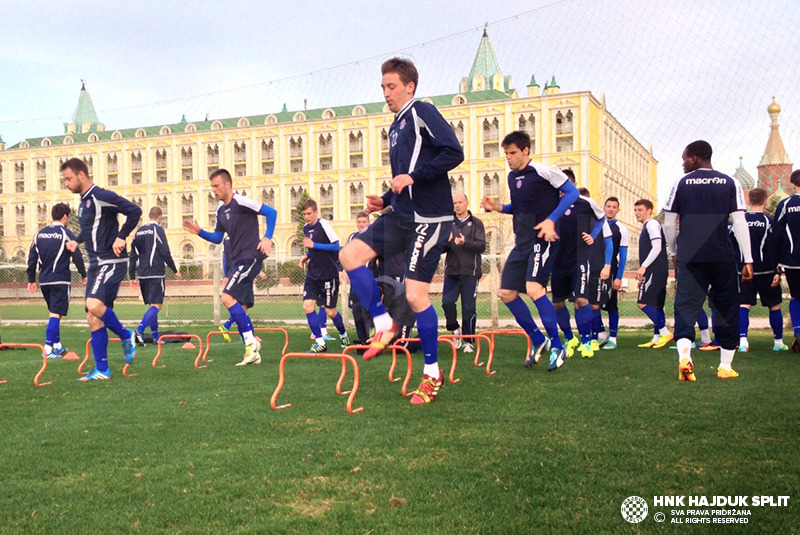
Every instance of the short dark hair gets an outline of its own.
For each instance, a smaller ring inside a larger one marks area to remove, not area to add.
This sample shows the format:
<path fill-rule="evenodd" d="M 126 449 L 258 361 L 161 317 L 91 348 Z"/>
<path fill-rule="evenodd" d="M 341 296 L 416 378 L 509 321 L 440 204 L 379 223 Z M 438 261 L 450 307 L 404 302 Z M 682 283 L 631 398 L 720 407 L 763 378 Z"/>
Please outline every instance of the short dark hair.
<path fill-rule="evenodd" d="M 791 175 L 790 176 L 790 182 L 795 186 L 800 186 L 800 169 L 793 171 Z"/>
<path fill-rule="evenodd" d="M 758 187 L 753 189 L 748 192 L 748 198 L 751 205 L 755 205 L 760 206 L 765 204 L 769 195 L 767 190 L 763 188 Z"/>
<path fill-rule="evenodd" d="M 161 208 L 157 206 L 152 206 L 149 212 L 149 216 L 150 220 L 154 220 L 163 215 L 163 212 Z"/>
<path fill-rule="evenodd" d="M 512 144 L 522 151 L 526 148 L 530 149 L 531 145 L 531 140 L 529 134 L 523 131 L 513 131 L 505 136 L 501 144 L 504 149 L 508 148 Z"/>
<path fill-rule="evenodd" d="M 397 73 L 404 85 L 407 85 L 412 82 L 414 83 L 414 94 L 418 86 L 418 81 L 419 75 L 414 63 L 409 60 L 397 57 L 393 57 L 385 61 L 381 67 L 381 74 L 384 75 L 388 73 Z"/>
<path fill-rule="evenodd" d="M 638 199 L 634 204 L 634 206 L 645 206 L 648 210 L 652 211 L 654 210 L 654 206 L 652 202 L 650 200 L 646 199 Z"/>
<path fill-rule="evenodd" d="M 591 197 L 590 191 L 586 188 L 584 187 L 580 187 L 579 190 L 580 195 L 587 197 Z"/>
<path fill-rule="evenodd" d="M 217 177 L 221 177 L 223 180 L 223 182 L 232 184 L 232 178 L 230 172 L 223 168 L 220 168 L 212 173 L 209 177 L 209 180 L 212 180 Z"/>
<path fill-rule="evenodd" d="M 61 164 L 60 169 L 60 173 L 67 169 L 72 170 L 76 175 L 82 172 L 89 178 L 89 173 L 87 164 L 82 160 L 78 158 L 71 158 Z"/>
<path fill-rule="evenodd" d="M 362 211 L 357 214 L 356 219 L 365 218 L 369 218 L 369 215 L 364 211 Z"/>
<path fill-rule="evenodd" d="M 51 211 L 52 221 L 59 221 L 65 216 L 69 216 L 71 213 L 71 208 L 67 204 L 63 203 L 57 203 L 52 207 Z"/>
<path fill-rule="evenodd" d="M 685 149 L 686 155 L 692 157 L 692 156 L 704 161 L 710 161 L 712 156 L 713 151 L 711 145 L 707 142 L 703 140 L 698 140 L 687 145 Z"/>
<path fill-rule="evenodd" d="M 618 198 L 614 196 L 610 196 L 605 200 L 604 205 L 610 202 L 616 202 L 619 207 L 620 204 L 619 200 Z"/>
<path fill-rule="evenodd" d="M 317 211 L 318 207 L 316 202 L 312 199 L 306 199 L 308 200 L 304 201 L 301 207 L 301 211 L 305 211 L 306 209 L 310 208 L 315 211 Z"/>
<path fill-rule="evenodd" d="M 563 169 L 562 172 L 563 173 L 567 176 L 572 183 L 576 183 L 576 178 L 574 172 L 569 168 L 565 169 Z"/>

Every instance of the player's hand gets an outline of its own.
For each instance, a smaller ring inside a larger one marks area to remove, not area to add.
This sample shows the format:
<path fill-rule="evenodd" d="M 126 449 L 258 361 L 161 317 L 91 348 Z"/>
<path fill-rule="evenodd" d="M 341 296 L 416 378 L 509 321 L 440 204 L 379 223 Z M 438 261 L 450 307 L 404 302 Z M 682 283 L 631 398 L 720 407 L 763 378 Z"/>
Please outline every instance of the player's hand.
<path fill-rule="evenodd" d="M 129 286 L 131 289 L 135 289 L 139 286 L 138 281 L 139 280 L 133 279 L 129 281 Z"/>
<path fill-rule="evenodd" d="M 581 238 L 582 236 L 582 239 L 586 244 L 590 246 L 594 244 L 594 239 L 590 234 L 583 232 Z"/>
<path fill-rule="evenodd" d="M 314 247 L 314 243 L 312 239 L 308 237 L 304 237 L 303 244 L 306 249 L 313 249 Z"/>
<path fill-rule="evenodd" d="M 603 280 L 608 280 L 610 277 L 611 272 L 610 265 L 605 265 L 601 271 L 600 275 L 600 279 Z"/>
<path fill-rule="evenodd" d="M 483 209 L 488 212 L 499 211 L 503 208 L 502 207 L 498 208 L 498 203 L 493 199 L 485 195 L 482 202 Z"/>
<path fill-rule="evenodd" d="M 260 279 L 266 281 L 267 279 L 268 278 L 266 273 L 262 271 L 260 271 L 258 276 Z"/>
<path fill-rule="evenodd" d="M 183 228 L 187 231 L 195 235 L 199 235 L 201 228 L 196 221 L 184 221 Z"/>
<path fill-rule="evenodd" d="M 309 259 L 309 257 L 304 255 L 301 259 L 299 263 L 299 264 L 301 268 L 305 268 L 305 266 Z"/>
<path fill-rule="evenodd" d="M 70 252 L 75 252 L 78 248 L 78 242 L 74 240 L 69 240 L 71 241 L 67 241 L 65 245 L 66 249 Z"/>
<path fill-rule="evenodd" d="M 221 283 L 223 287 L 227 286 L 228 280 L 229 280 L 228 277 L 224 277 L 226 278 L 223 278 Z"/>
<path fill-rule="evenodd" d="M 125 249 L 126 243 L 124 239 L 117 237 L 112 245 L 112 249 L 115 255 L 115 256 L 119 257 L 122 251 Z"/>
<path fill-rule="evenodd" d="M 534 227 L 534 230 L 539 230 L 538 237 L 543 238 L 549 242 L 554 242 L 559 238 L 555 230 L 555 223 L 550 219 L 546 219 Z"/>
<path fill-rule="evenodd" d="M 453 241 L 454 244 L 459 246 L 464 244 L 465 243 L 465 239 L 463 235 L 458 235 L 460 236 L 455 237 Z"/>
<path fill-rule="evenodd" d="M 743 265 L 742 273 L 742 277 L 741 281 L 745 283 L 752 282 L 753 278 L 753 267 L 752 263 L 747 263 Z"/>
<path fill-rule="evenodd" d="M 266 237 L 263 237 L 260 241 L 258 248 L 259 251 L 268 256 L 271 252 L 272 246 L 272 240 Z"/>
<path fill-rule="evenodd" d="M 622 285 L 622 280 L 620 279 L 614 279 L 613 283 L 612 284 L 612 289 L 616 291 L 618 291 L 621 289 Z"/>
<path fill-rule="evenodd" d="M 375 195 L 367 195 L 366 198 L 365 210 L 369 215 L 369 213 L 378 212 L 382 210 L 384 206 L 384 202 L 382 197 Z"/>
<path fill-rule="evenodd" d="M 180 280 L 181 278 L 181 274 L 179 271 L 174 273 L 174 277 L 176 280 Z"/>
<path fill-rule="evenodd" d="M 647 267 L 641 266 L 636 272 L 636 276 L 637 280 L 641 282 L 646 272 Z"/>
<path fill-rule="evenodd" d="M 397 194 L 399 194 L 408 186 L 413 185 L 414 179 L 410 175 L 406 174 L 401 174 L 393 178 L 391 182 L 392 191 Z"/>
<path fill-rule="evenodd" d="M 31 293 L 35 293 L 36 289 L 36 283 L 29 283 L 27 284 L 27 288 Z"/>
<path fill-rule="evenodd" d="M 773 278 L 773 280 L 771 284 L 771 287 L 776 287 L 780 286 L 781 279 L 781 275 L 778 273 L 776 273 Z"/>
<path fill-rule="evenodd" d="M 87 277 L 83 277 L 82 279 L 81 277 L 81 284 L 86 286 L 88 279 Z"/>
<path fill-rule="evenodd" d="M 679 266 L 678 260 L 678 256 L 676 255 L 672 257 L 672 259 L 673 267 L 675 271 L 677 278 L 677 273 Z"/>

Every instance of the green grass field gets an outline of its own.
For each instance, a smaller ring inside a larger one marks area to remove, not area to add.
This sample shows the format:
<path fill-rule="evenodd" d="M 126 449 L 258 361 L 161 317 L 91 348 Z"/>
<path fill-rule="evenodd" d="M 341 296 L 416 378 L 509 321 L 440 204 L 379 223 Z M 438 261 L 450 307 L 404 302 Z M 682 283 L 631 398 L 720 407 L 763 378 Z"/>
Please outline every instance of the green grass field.
<path fill-rule="evenodd" d="M 183 534 L 272 533 L 344 534 L 543 533 L 686 533 L 686 525 L 669 525 L 670 507 L 653 508 L 653 495 L 789 495 L 789 507 L 751 507 L 748 525 L 690 526 L 691 532 L 797 534 L 800 479 L 800 357 L 791 353 L 772 353 L 768 334 L 752 336 L 750 354 L 737 354 L 734 366 L 742 377 L 724 382 L 715 378 L 718 353 L 695 353 L 697 384 L 679 383 L 675 351 L 630 349 L 650 336 L 645 331 L 621 335 L 621 350 L 600 352 L 593 360 L 574 358 L 556 373 L 522 367 L 524 352 L 521 337 L 498 339 L 494 376 L 488 377 L 465 356 L 459 360 L 457 385 L 445 384 L 436 403 L 416 408 L 400 395 L 400 383 L 387 382 L 390 357 L 360 363 L 361 386 L 354 402 L 365 411 L 348 415 L 344 397 L 334 394 L 340 366 L 336 361 L 291 360 L 287 365 L 287 381 L 278 401 L 294 406 L 275 412 L 268 403 L 278 380 L 278 339 L 266 338 L 263 365 L 239 368 L 241 344 L 215 342 L 208 369 L 193 369 L 194 353 L 170 344 L 160 360 L 167 368 L 151 369 L 154 347 L 142 348 L 134 366 L 138 377 L 122 378 L 122 353 L 114 343 L 110 358 L 113 381 L 77 384 L 77 362 L 52 361 L 44 377 L 54 384 L 36 389 L 31 382 L 40 362 L 33 350 L 0 352 L 0 405 L 3 409 L 0 472 L 0 533 L 31 534 L 104 533 Z M 623 499 L 638 494 L 650 503 L 650 514 L 641 524 L 628 524 L 619 513 Z M 2 341 L 37 341 L 44 330 L 4 327 Z M 84 347 L 87 330 L 65 328 L 62 338 L 73 350 Z M 290 350 L 307 349 L 307 330 L 294 330 Z M 420 377 L 421 355 L 415 355 L 414 388 Z M 664 525 L 653 521 L 658 510 L 668 515 Z"/>

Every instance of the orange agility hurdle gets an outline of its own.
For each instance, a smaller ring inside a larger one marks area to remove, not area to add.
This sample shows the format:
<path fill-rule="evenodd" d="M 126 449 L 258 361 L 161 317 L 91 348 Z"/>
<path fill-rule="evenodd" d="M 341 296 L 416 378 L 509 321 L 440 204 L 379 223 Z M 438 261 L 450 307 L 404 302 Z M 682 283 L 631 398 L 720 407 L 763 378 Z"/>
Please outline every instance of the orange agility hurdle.
<path fill-rule="evenodd" d="M 38 344 L 20 343 L 4 343 L 0 345 L 0 350 L 7 348 L 39 348 L 41 351 L 42 360 L 43 360 L 41 368 L 34 378 L 34 383 L 36 387 L 46 386 L 52 384 L 52 382 L 40 383 L 39 380 L 47 368 L 47 360 L 43 345 Z M 2 380 L 0 384 L 7 383 L 7 380 Z"/>
<path fill-rule="evenodd" d="M 400 381 L 402 377 L 393 377 L 397 362 L 397 351 L 403 351 L 407 357 L 407 372 L 402 386 L 401 393 L 403 396 L 407 396 L 407 387 L 412 375 L 412 358 L 410 353 L 405 347 L 396 345 L 389 345 L 385 349 L 392 349 L 392 363 L 388 374 L 389 382 L 395 382 Z M 342 352 L 347 355 L 352 350 L 363 349 L 367 349 L 371 346 L 365 345 L 352 345 L 346 347 Z M 346 375 L 346 366 L 343 360 L 342 367 L 342 373 L 339 380 L 339 384 L 337 384 L 337 393 L 347 393 L 345 392 L 340 392 L 340 386 Z"/>
<path fill-rule="evenodd" d="M 157 343 L 158 347 L 157 353 L 152 362 L 152 367 L 156 369 L 158 360 L 162 353 L 162 342 L 166 339 L 184 339 L 182 338 L 196 339 L 199 345 L 198 352 L 194 365 L 197 368 L 203 352 L 203 346 L 201 338 L 195 334 L 165 334 L 160 336 Z M 167 365 L 161 365 L 164 367 Z"/>
<path fill-rule="evenodd" d="M 276 410 L 291 407 L 291 404 L 277 405 L 277 398 L 285 382 L 285 364 L 288 359 L 293 358 L 313 358 L 336 359 L 341 359 L 344 367 L 346 359 L 353 365 L 354 373 L 354 378 L 353 387 L 349 394 L 346 406 L 348 413 L 356 413 L 362 411 L 363 407 L 353 409 L 352 405 L 359 386 L 359 369 L 356 360 L 350 355 L 343 353 L 338 354 L 322 353 L 317 354 L 313 353 L 287 353 L 282 356 L 279 367 L 279 381 L 277 386 L 271 397 L 270 403 L 272 408 Z M 340 383 L 337 386 L 337 394 L 340 390 Z M 340 382 L 344 377 L 340 376 Z"/>
<path fill-rule="evenodd" d="M 442 343 L 446 343 L 450 345 L 452 349 L 452 361 L 449 376 L 449 382 L 453 384 L 461 381 L 455 378 L 455 372 L 457 365 L 457 351 L 454 343 L 449 339 L 441 337 L 438 337 L 438 342 Z M 398 345 L 404 342 L 420 342 L 420 338 L 400 338 L 393 343 L 396 345 Z"/>
<path fill-rule="evenodd" d="M 77 370 L 79 375 L 83 375 L 82 370 L 85 365 L 88 361 L 91 356 L 91 338 L 87 340 L 86 347 L 85 356 L 79 365 Z M 133 377 L 139 374 L 129 374 L 128 370 L 131 365 L 126 363 L 123 368 L 123 376 L 128 377 Z M 109 338 L 108 342 L 121 342 L 121 339 L 117 338 Z"/>
<path fill-rule="evenodd" d="M 485 340 L 489 350 L 489 359 L 492 360 L 494 350 L 492 341 L 484 334 L 477 334 L 467 335 L 461 334 L 463 335 L 442 335 L 438 337 L 441 339 L 449 339 L 453 340 L 457 339 L 468 340 L 476 340 L 476 352 L 474 362 L 474 366 L 477 367 L 483 366 L 484 362 L 480 362 L 481 344 L 481 340 Z"/>
<path fill-rule="evenodd" d="M 213 362 L 213 359 L 207 360 L 211 345 L 211 337 L 215 335 L 222 336 L 223 334 L 236 335 L 241 334 L 237 331 L 228 331 L 226 334 L 219 331 L 212 331 L 207 334 L 205 351 L 202 355 L 202 359 L 204 363 L 209 362 Z M 262 327 L 264 328 L 253 328 L 254 332 L 282 332 L 284 335 L 285 342 L 280 355 L 285 355 L 289 344 L 289 336 L 286 330 L 287 329 L 279 328 Z M 199 362 L 199 358 L 196 364 L 196 368 Z M 205 364 L 198 367 L 206 367 Z"/>
<path fill-rule="evenodd" d="M 527 342 L 527 351 L 525 358 L 527 359 L 531 352 L 532 346 L 531 339 L 525 331 L 521 329 L 496 329 L 492 330 L 484 331 L 480 334 L 491 336 L 492 349 L 495 345 L 495 335 L 517 335 L 524 336 Z M 491 371 L 491 366 L 493 358 L 493 350 L 488 359 L 486 369 L 487 375 L 494 375 L 497 371 Z"/>

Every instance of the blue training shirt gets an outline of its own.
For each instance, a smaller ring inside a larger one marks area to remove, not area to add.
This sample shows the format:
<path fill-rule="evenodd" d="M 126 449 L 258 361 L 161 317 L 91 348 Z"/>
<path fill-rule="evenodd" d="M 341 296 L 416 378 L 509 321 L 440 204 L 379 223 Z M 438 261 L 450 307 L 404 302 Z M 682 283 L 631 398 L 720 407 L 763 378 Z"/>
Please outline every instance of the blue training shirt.
<path fill-rule="evenodd" d="M 114 242 L 117 238 L 126 239 L 136 226 L 141 215 L 142 211 L 137 205 L 113 192 L 94 185 L 82 194 L 78 212 L 81 231 L 76 241 L 84 244 L 91 268 L 103 264 L 120 263 L 127 262 L 127 251 L 124 247 L 119 256 L 115 255 L 112 248 Z M 126 218 L 121 228 L 118 221 L 118 214 L 123 214 Z"/>
<path fill-rule="evenodd" d="M 597 236 L 592 246 L 587 245 L 582 237 L 583 233 L 591 234 L 596 224 L 600 221 L 605 221 L 605 216 L 603 211 L 592 198 L 580 196 L 569 208 L 559 220 L 557 230 L 560 240 L 559 247 L 554 262 L 556 266 L 574 270 L 578 263 L 591 259 L 592 270 L 599 270 L 603 268 L 604 254 L 604 238 L 607 232 L 604 226 L 603 236 Z M 607 233 L 610 237 L 610 228 Z"/>
<path fill-rule="evenodd" d="M 228 204 L 221 204 L 217 210 L 216 232 L 225 232 L 230 238 L 228 250 L 229 259 L 232 263 L 244 259 L 264 260 L 267 256 L 257 249 L 261 239 L 260 235 L 258 217 L 263 205 L 236 193 Z"/>
<path fill-rule="evenodd" d="M 149 223 L 141 226 L 135 233 L 131 248 L 129 271 L 130 278 L 135 279 L 138 270 L 138 279 L 159 278 L 165 278 L 165 265 L 169 267 L 173 272 L 177 272 L 177 268 L 173 260 L 164 229 L 157 223 L 152 221 Z"/>
<path fill-rule="evenodd" d="M 526 247 L 532 245 L 538 234 L 534 227 L 549 217 L 558 205 L 560 200 L 560 194 L 559 189 L 569 180 L 567 176 L 559 170 L 538 162 L 531 161 L 523 170 L 513 170 L 509 173 L 507 178 L 511 201 L 511 214 L 513 214 L 513 228 L 515 235 L 515 242 L 517 247 Z"/>
<path fill-rule="evenodd" d="M 308 258 L 306 279 L 316 281 L 325 281 L 338 278 L 339 269 L 338 256 L 338 250 L 339 238 L 329 222 L 323 219 L 318 219 L 314 225 L 305 224 L 303 230 L 304 236 L 311 239 L 315 245 L 307 251 Z M 324 247 L 317 247 L 319 245 Z"/>
<path fill-rule="evenodd" d="M 27 273 L 29 283 L 36 282 L 36 272 L 39 268 L 39 285 L 70 284 L 71 276 L 69 265 L 71 257 L 82 278 L 87 276 L 83 259 L 79 249 L 72 253 L 67 250 L 65 245 L 67 241 L 77 240 L 72 232 L 59 222 L 54 222 L 39 231 L 34 238 L 29 251 Z"/>
<path fill-rule="evenodd" d="M 776 212 L 776 216 L 772 231 L 772 239 L 774 246 L 775 261 L 782 267 L 786 269 L 800 269 L 800 195 L 795 194 L 779 202 Z"/>

